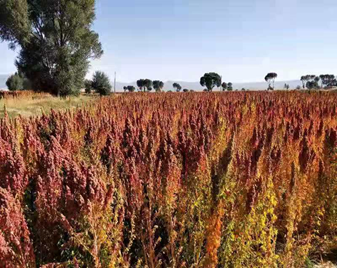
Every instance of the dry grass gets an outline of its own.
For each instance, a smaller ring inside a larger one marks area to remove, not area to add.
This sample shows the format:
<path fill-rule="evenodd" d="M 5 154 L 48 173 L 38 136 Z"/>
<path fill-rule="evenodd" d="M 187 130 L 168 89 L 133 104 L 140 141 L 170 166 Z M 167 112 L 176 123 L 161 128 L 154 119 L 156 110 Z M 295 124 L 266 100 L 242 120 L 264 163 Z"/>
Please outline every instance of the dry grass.
<path fill-rule="evenodd" d="M 336 268 L 337 266 L 330 262 L 326 262 L 326 263 L 319 264 L 314 266 L 314 268 Z"/>
<path fill-rule="evenodd" d="M 82 95 L 78 97 L 57 98 L 50 95 L 39 95 L 34 95 L 16 98 L 0 99 L 0 118 L 4 117 L 6 111 L 9 117 L 14 117 L 20 115 L 26 117 L 40 115 L 44 113 L 49 113 L 51 109 L 56 110 L 61 110 L 77 108 L 89 103 L 93 101 L 99 97 L 95 96 Z"/>

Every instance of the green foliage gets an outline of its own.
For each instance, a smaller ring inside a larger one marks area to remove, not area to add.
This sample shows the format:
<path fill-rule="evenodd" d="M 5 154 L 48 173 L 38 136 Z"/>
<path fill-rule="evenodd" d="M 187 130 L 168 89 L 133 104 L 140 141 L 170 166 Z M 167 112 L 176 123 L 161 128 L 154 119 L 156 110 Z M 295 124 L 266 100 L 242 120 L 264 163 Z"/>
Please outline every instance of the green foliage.
<path fill-rule="evenodd" d="M 137 85 L 140 91 L 144 91 L 145 93 L 145 90 L 150 91 L 152 90 L 152 84 L 153 86 L 152 80 L 148 79 L 140 79 L 138 80 L 137 81 Z"/>
<path fill-rule="evenodd" d="M 124 86 L 123 90 L 124 88 L 124 92 L 129 91 L 130 92 L 134 92 L 135 91 L 135 87 L 130 85 L 128 86 Z"/>
<path fill-rule="evenodd" d="M 107 95 L 111 93 L 111 89 L 112 87 L 109 80 L 108 76 L 103 72 L 98 71 L 96 72 L 95 73 L 93 77 L 92 86 L 92 87 L 95 91 L 101 95 Z"/>
<path fill-rule="evenodd" d="M 228 87 L 227 83 L 225 82 L 224 81 L 221 85 L 222 91 L 226 91 L 226 90 Z"/>
<path fill-rule="evenodd" d="M 24 90 L 31 89 L 31 85 L 30 81 L 26 78 L 25 78 L 23 74 L 21 73 L 16 72 L 14 75 L 12 75 L 7 79 L 6 84 L 9 90 L 11 91 L 20 90 Z"/>
<path fill-rule="evenodd" d="M 311 90 L 314 89 L 319 89 L 319 86 L 317 82 L 315 81 L 308 81 L 306 84 L 307 89 Z"/>
<path fill-rule="evenodd" d="M 319 78 L 321 81 L 321 87 L 326 86 L 324 87 L 329 87 L 336 86 L 337 84 L 337 82 L 335 76 L 331 74 L 324 74 L 323 76 L 323 74 L 319 76 Z M 319 81 L 318 79 L 317 83 Z"/>
<path fill-rule="evenodd" d="M 305 89 L 307 85 L 311 86 L 314 84 L 310 83 L 308 85 L 308 82 L 312 82 L 315 81 L 318 85 L 319 78 L 314 75 L 304 75 L 306 76 L 302 76 L 300 80 L 302 81 L 303 89 Z"/>
<path fill-rule="evenodd" d="M 180 84 L 176 83 L 173 83 L 173 88 L 175 88 L 177 92 L 180 92 L 182 88 Z"/>
<path fill-rule="evenodd" d="M 143 91 L 144 87 L 144 79 L 141 79 L 137 80 L 137 86 L 139 89 L 139 91 Z"/>
<path fill-rule="evenodd" d="M 7 79 L 6 84 L 8 88 L 10 91 L 21 90 L 23 89 L 23 79 L 18 73 L 14 73 L 16 74 L 12 75 Z"/>
<path fill-rule="evenodd" d="M 219 74 L 212 72 L 210 73 L 205 73 L 203 77 L 200 78 L 200 82 L 201 86 L 206 86 L 208 91 L 212 91 L 215 86 L 220 87 L 221 85 L 222 80 Z"/>
<path fill-rule="evenodd" d="M 268 84 L 268 90 L 274 90 L 275 87 L 274 86 L 275 79 L 276 79 L 278 75 L 276 74 L 278 73 L 269 73 L 265 76 L 265 80 Z M 273 86 L 271 86 L 271 83 L 273 83 Z"/>
<path fill-rule="evenodd" d="M 85 93 L 89 94 L 91 93 L 93 89 L 92 85 L 92 81 L 90 80 L 85 80 L 84 84 L 85 86 Z"/>
<path fill-rule="evenodd" d="M 230 81 L 227 85 L 227 91 L 233 91 L 233 85 Z"/>
<path fill-rule="evenodd" d="M 144 82 L 144 88 L 148 89 L 146 90 L 148 91 L 152 91 L 152 88 L 153 84 L 152 80 L 148 79 L 145 79 Z"/>
<path fill-rule="evenodd" d="M 153 80 L 153 88 L 154 88 L 156 92 L 161 92 L 164 86 L 164 83 L 163 82 L 159 80 L 155 80 L 154 82 Z"/>
<path fill-rule="evenodd" d="M 10 47 L 14 49 L 16 45 L 24 45 L 28 43 L 30 32 L 29 5 L 27 1 L 7 0 L 0 0 L 0 40 L 4 41 L 8 41 L 10 43 Z"/>
<path fill-rule="evenodd" d="M 46 91 L 56 95 L 62 95 L 77 94 L 83 86 L 84 79 L 89 65 L 89 59 L 97 58 L 101 56 L 103 52 L 100 44 L 98 40 L 98 35 L 90 29 L 95 17 L 95 0 L 40 0 L 30 1 L 0 0 L 0 36 L 2 40 L 9 42 L 12 47 L 18 44 L 21 48 L 16 64 L 19 70 L 31 81 L 33 89 L 37 91 Z"/>

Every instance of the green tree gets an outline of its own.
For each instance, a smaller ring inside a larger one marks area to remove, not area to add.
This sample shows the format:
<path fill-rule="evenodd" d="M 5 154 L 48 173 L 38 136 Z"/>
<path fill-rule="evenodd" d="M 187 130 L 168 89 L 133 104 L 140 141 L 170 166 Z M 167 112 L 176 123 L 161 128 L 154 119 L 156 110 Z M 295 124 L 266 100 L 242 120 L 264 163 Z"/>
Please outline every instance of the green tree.
<path fill-rule="evenodd" d="M 334 75 L 332 74 L 324 74 L 326 75 L 321 75 L 319 76 L 321 80 L 321 85 L 322 89 L 324 85 L 326 87 L 331 87 L 336 85 L 336 80 Z"/>
<path fill-rule="evenodd" d="M 141 79 L 137 80 L 136 84 L 137 82 L 137 86 L 139 90 L 139 91 L 143 91 L 143 90 L 145 87 L 144 83 L 144 79 Z"/>
<path fill-rule="evenodd" d="M 152 88 L 153 84 L 152 80 L 148 79 L 144 79 L 144 89 L 145 87 L 147 91 L 152 91 Z"/>
<path fill-rule="evenodd" d="M 177 92 L 180 92 L 182 88 L 180 84 L 176 83 L 173 83 L 173 88 L 175 88 Z"/>
<path fill-rule="evenodd" d="M 269 73 L 265 76 L 265 80 L 268 84 L 268 90 L 274 90 L 275 86 L 274 87 L 275 80 L 277 77 L 277 73 Z M 273 83 L 273 86 L 271 86 L 271 83 Z"/>
<path fill-rule="evenodd" d="M 230 81 L 227 85 L 227 91 L 233 91 L 233 85 Z"/>
<path fill-rule="evenodd" d="M 95 0 L 0 0 L 0 38 L 4 41 L 8 41 L 12 49 L 18 46 L 21 48 L 16 64 L 19 70 L 31 81 L 33 89 L 39 91 L 47 91 L 56 95 L 66 95 L 79 92 L 79 89 L 83 87 L 84 83 L 84 78 L 87 72 L 89 64 L 89 59 L 99 58 L 103 52 L 98 39 L 98 34 L 90 29 L 95 18 Z"/>
<path fill-rule="evenodd" d="M 226 90 L 228 87 L 227 83 L 223 82 L 221 85 L 222 91 L 226 91 Z"/>
<path fill-rule="evenodd" d="M 111 89 L 112 87 L 109 80 L 108 76 L 104 73 L 99 71 L 96 71 L 93 77 L 92 84 L 92 88 L 98 93 L 102 96 L 103 95 L 107 95 L 111 93 Z"/>
<path fill-rule="evenodd" d="M 212 91 L 215 86 L 220 87 L 221 85 L 222 80 L 220 75 L 216 74 L 218 73 L 210 72 L 212 73 L 205 73 L 203 77 L 200 78 L 200 82 L 201 86 L 206 86 L 208 91 Z"/>
<path fill-rule="evenodd" d="M 309 81 L 306 83 L 306 87 L 310 90 L 314 89 L 318 89 L 319 87 L 318 82 L 314 80 L 310 81 Z"/>
<path fill-rule="evenodd" d="M 163 82 L 159 80 L 155 80 L 154 82 L 153 80 L 153 88 L 154 88 L 156 92 L 161 92 L 164 86 L 164 83 Z"/>
<path fill-rule="evenodd" d="M 7 79 L 6 84 L 7 86 L 10 91 L 21 90 L 25 87 L 23 85 L 24 81 L 24 80 L 18 73 L 14 73 L 16 74 L 12 75 Z"/>
<path fill-rule="evenodd" d="M 144 93 L 147 89 L 147 91 L 151 91 L 152 90 L 152 86 L 153 84 L 152 80 L 148 79 L 140 79 L 138 80 L 137 81 L 137 87 L 138 87 L 140 91 L 144 91 Z"/>
<path fill-rule="evenodd" d="M 84 87 L 85 85 L 85 93 L 89 94 L 91 93 L 93 89 L 92 85 L 92 81 L 90 80 L 85 80 Z"/>
<path fill-rule="evenodd" d="M 308 79 L 308 76 L 301 76 L 301 79 L 300 79 L 302 83 L 303 89 L 305 89 L 306 83 Z"/>
<path fill-rule="evenodd" d="M 130 92 L 134 92 L 135 91 L 135 87 L 131 85 L 127 86 L 125 86 L 124 89 L 125 93 L 126 91 Z"/>
<path fill-rule="evenodd" d="M 183 89 L 183 92 L 189 92 L 189 90 L 187 89 Z"/>

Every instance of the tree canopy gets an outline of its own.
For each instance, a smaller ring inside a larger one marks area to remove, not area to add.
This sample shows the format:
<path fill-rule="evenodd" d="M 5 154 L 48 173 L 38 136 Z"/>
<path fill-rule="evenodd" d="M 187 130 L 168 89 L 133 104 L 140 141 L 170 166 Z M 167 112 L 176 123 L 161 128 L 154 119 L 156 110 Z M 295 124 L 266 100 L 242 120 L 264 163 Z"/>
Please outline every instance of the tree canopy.
<path fill-rule="evenodd" d="M 139 87 L 139 91 L 144 91 L 144 93 L 147 89 L 147 91 L 151 91 L 152 90 L 152 86 L 153 84 L 152 80 L 148 79 L 140 79 L 136 81 L 137 85 L 138 89 Z"/>
<path fill-rule="evenodd" d="M 107 95 L 111 93 L 111 89 L 112 87 L 110 81 L 108 77 L 105 73 L 98 71 L 94 74 L 92 82 L 92 87 L 95 91 L 101 95 Z"/>
<path fill-rule="evenodd" d="M 321 85 L 322 89 L 324 85 L 326 87 L 331 87 L 336 85 L 337 83 L 335 76 L 336 75 L 330 74 L 323 74 L 319 76 L 319 77 L 321 81 Z"/>
<path fill-rule="evenodd" d="M 212 91 L 215 86 L 220 87 L 221 85 L 222 80 L 220 75 L 216 73 L 212 72 L 210 73 L 206 73 L 200 78 L 200 82 L 201 86 L 206 86 L 206 87 L 208 91 Z"/>
<path fill-rule="evenodd" d="M 95 18 L 95 0 L 0 0 L 0 40 L 9 42 L 11 48 L 18 46 L 21 48 L 16 64 L 18 68 L 32 83 L 33 89 L 39 91 L 47 91 L 53 94 L 62 95 L 77 93 L 84 84 L 84 78 L 87 72 L 90 58 L 97 58 L 101 56 L 103 52 L 98 38 L 98 34 L 90 29 Z"/>
<path fill-rule="evenodd" d="M 221 85 L 222 91 L 226 91 L 228 85 L 226 84 L 228 83 L 223 82 Z"/>
<path fill-rule="evenodd" d="M 163 82 L 159 80 L 155 80 L 154 82 L 153 80 L 153 88 L 154 88 L 156 92 L 158 92 L 162 91 L 163 87 L 164 87 L 164 83 Z"/>
<path fill-rule="evenodd" d="M 177 92 L 180 92 L 182 88 L 180 84 L 176 83 L 173 83 L 173 88 L 175 88 Z"/>
<path fill-rule="evenodd" d="M 13 74 L 15 75 L 12 75 L 7 79 L 6 84 L 8 88 L 8 90 L 13 91 L 18 90 L 22 90 L 23 88 L 23 80 L 21 76 L 17 73 Z"/>
<path fill-rule="evenodd" d="M 16 73 L 12 75 L 7 79 L 6 84 L 6 85 L 10 91 L 30 89 L 31 85 L 30 81 L 21 73 L 20 72 L 16 72 Z"/>
<path fill-rule="evenodd" d="M 233 85 L 230 81 L 227 85 L 227 91 L 233 91 Z"/>
<path fill-rule="evenodd" d="M 123 88 L 126 93 L 126 91 L 130 92 L 134 92 L 135 91 L 135 87 L 131 85 L 127 86 L 123 86 L 125 87 Z"/>
<path fill-rule="evenodd" d="M 265 80 L 268 84 L 268 90 L 274 90 L 275 86 L 274 87 L 275 80 L 277 77 L 277 73 L 275 73 L 271 72 L 273 73 L 269 73 L 265 76 Z M 271 83 L 273 83 L 273 85 L 271 88 Z"/>

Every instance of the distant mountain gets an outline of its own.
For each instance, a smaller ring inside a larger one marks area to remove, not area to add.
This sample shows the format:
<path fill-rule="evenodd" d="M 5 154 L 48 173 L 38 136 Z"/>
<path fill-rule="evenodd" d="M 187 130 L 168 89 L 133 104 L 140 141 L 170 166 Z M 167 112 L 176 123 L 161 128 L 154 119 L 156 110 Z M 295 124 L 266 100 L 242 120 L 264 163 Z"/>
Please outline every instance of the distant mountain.
<path fill-rule="evenodd" d="M 10 75 L 1 75 L 0 73 L 0 89 L 7 89 L 6 82 L 8 78 Z"/>
<path fill-rule="evenodd" d="M 192 89 L 197 91 L 201 91 L 205 88 L 201 86 L 199 82 L 174 81 L 166 81 L 164 87 L 164 91 L 174 90 L 173 87 L 173 83 L 177 83 L 181 85 L 183 89 Z M 263 90 L 267 89 L 267 83 L 265 82 L 247 82 L 245 83 L 233 83 L 233 90 L 237 89 L 241 90 L 243 88 L 250 90 Z M 275 81 L 275 89 L 284 89 L 284 84 L 289 84 L 290 89 L 294 89 L 298 86 L 301 86 L 302 84 L 300 80 L 292 80 L 288 81 Z M 136 87 L 137 88 L 136 82 L 129 83 L 117 82 L 116 85 L 116 90 L 119 91 L 123 91 L 123 87 L 125 86 L 132 85 Z M 220 90 L 218 89 L 214 89 L 214 91 Z"/>

